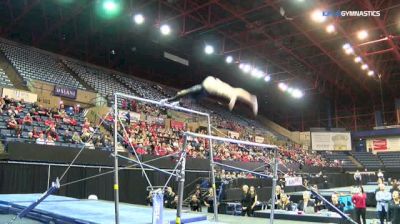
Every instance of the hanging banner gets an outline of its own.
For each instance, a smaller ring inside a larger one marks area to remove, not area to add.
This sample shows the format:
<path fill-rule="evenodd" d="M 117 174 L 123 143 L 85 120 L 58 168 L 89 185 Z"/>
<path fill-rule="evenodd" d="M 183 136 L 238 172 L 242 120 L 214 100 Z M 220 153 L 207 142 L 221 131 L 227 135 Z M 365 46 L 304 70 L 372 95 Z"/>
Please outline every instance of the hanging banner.
<path fill-rule="evenodd" d="M 54 86 L 54 88 L 53 95 L 58 96 L 64 97 L 72 99 L 76 99 L 77 95 L 77 89 L 71 88 L 60 86 Z"/>
<path fill-rule="evenodd" d="M 321 151 L 350 151 L 352 147 L 351 144 L 351 140 L 350 133 L 348 132 L 311 132 L 311 138 L 312 150 Z"/>
<path fill-rule="evenodd" d="M 260 143 L 264 143 L 264 139 L 265 141 L 264 137 L 259 136 L 255 136 L 255 142 Z"/>
<path fill-rule="evenodd" d="M 400 151 L 400 137 L 390 137 L 392 138 L 387 138 L 371 139 L 367 139 L 366 143 L 367 149 L 369 149 L 375 151 Z"/>
<path fill-rule="evenodd" d="M 231 138 L 239 139 L 240 135 L 238 132 L 228 131 L 228 136 Z"/>
<path fill-rule="evenodd" d="M 285 186 L 301 186 L 303 185 L 302 178 L 303 177 L 285 177 Z"/>
<path fill-rule="evenodd" d="M 185 123 L 183 122 L 171 120 L 171 128 L 177 129 L 181 129 L 180 130 L 185 128 Z"/>

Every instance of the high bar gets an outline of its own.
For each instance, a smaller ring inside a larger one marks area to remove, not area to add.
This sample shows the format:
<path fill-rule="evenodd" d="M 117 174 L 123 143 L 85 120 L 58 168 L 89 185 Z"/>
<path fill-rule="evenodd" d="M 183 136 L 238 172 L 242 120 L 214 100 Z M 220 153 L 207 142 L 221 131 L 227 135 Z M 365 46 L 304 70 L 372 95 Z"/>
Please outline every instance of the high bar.
<path fill-rule="evenodd" d="M 124 97 L 137 100 L 139 101 L 143 101 L 149 103 L 155 104 L 161 106 L 186 112 L 200 115 L 205 116 L 209 116 L 209 114 L 207 113 L 202 112 L 194 110 L 179 106 L 174 105 L 166 102 L 164 103 L 157 101 L 144 98 L 131 95 L 128 95 L 123 93 L 117 92 L 115 95 Z"/>
<path fill-rule="evenodd" d="M 233 143 L 241 144 L 246 145 L 259 147 L 266 148 L 278 148 L 278 147 L 274 145 L 264 144 L 254 142 L 238 140 L 234 139 L 218 137 L 216 136 L 206 135 L 190 132 L 185 132 L 184 134 L 185 136 L 189 136 L 203 138 L 210 139 L 218 141 L 223 141 Z"/>

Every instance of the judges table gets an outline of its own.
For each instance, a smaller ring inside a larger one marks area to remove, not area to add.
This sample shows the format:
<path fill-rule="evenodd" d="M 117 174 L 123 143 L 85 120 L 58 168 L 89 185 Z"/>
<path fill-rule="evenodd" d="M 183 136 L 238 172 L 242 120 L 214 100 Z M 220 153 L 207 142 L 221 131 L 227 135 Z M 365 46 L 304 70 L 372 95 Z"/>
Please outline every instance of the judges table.
<path fill-rule="evenodd" d="M 326 212 L 310 214 L 304 214 L 306 213 L 299 214 L 296 212 L 280 210 L 275 210 L 274 215 L 274 219 L 289 220 L 304 221 L 308 222 L 329 223 L 344 223 L 345 220 L 340 216 L 336 213 L 332 212 Z M 265 210 L 255 211 L 254 214 L 256 217 L 269 218 L 271 210 L 269 209 Z"/>

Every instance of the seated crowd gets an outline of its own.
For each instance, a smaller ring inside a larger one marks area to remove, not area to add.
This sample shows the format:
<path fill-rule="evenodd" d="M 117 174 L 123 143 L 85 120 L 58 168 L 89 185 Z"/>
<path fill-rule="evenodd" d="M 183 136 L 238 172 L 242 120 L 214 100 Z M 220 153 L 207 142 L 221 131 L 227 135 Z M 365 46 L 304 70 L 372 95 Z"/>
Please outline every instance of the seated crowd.
<path fill-rule="evenodd" d="M 28 103 L 23 100 L 24 99 L 18 100 L 11 99 L 6 96 L 0 99 L 0 108 L 1 116 L 6 122 L 6 127 L 4 128 L 11 130 L 10 134 L 4 135 L 2 137 L 10 137 L 23 139 L 27 142 L 33 142 L 40 144 L 54 145 L 57 143 L 70 143 L 79 145 L 84 143 L 88 148 L 103 147 L 108 147 L 112 145 L 112 140 L 109 135 L 97 134 L 90 138 L 91 135 L 95 130 L 94 126 L 81 114 L 81 108 L 77 105 L 73 107 L 65 108 L 64 104 L 61 102 L 58 107 L 50 108 L 46 108 L 37 103 Z"/>

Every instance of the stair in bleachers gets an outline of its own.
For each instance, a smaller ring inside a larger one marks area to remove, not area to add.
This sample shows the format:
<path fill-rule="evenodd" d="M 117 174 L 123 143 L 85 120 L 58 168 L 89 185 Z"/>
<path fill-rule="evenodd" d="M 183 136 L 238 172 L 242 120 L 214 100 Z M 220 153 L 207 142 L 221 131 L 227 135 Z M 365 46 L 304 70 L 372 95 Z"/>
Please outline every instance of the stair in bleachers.
<path fill-rule="evenodd" d="M 68 72 L 70 74 L 83 86 L 88 90 L 91 91 L 95 91 L 92 87 L 85 82 L 77 73 L 67 66 L 63 60 L 60 60 L 60 64 L 64 70 Z"/>
<path fill-rule="evenodd" d="M 0 48 L 0 67 L 1 71 L 0 72 L 1 81 L 0 85 L 6 87 L 17 88 L 23 90 L 29 90 L 27 86 L 23 83 L 25 83 L 23 79 L 19 74 L 17 71 L 4 54 Z M 2 84 L 5 83 L 5 85 Z"/>
<path fill-rule="evenodd" d="M 383 168 L 383 165 L 381 161 L 378 156 L 369 152 L 352 152 L 353 157 L 358 161 L 364 166 L 364 168 L 375 170 Z"/>

